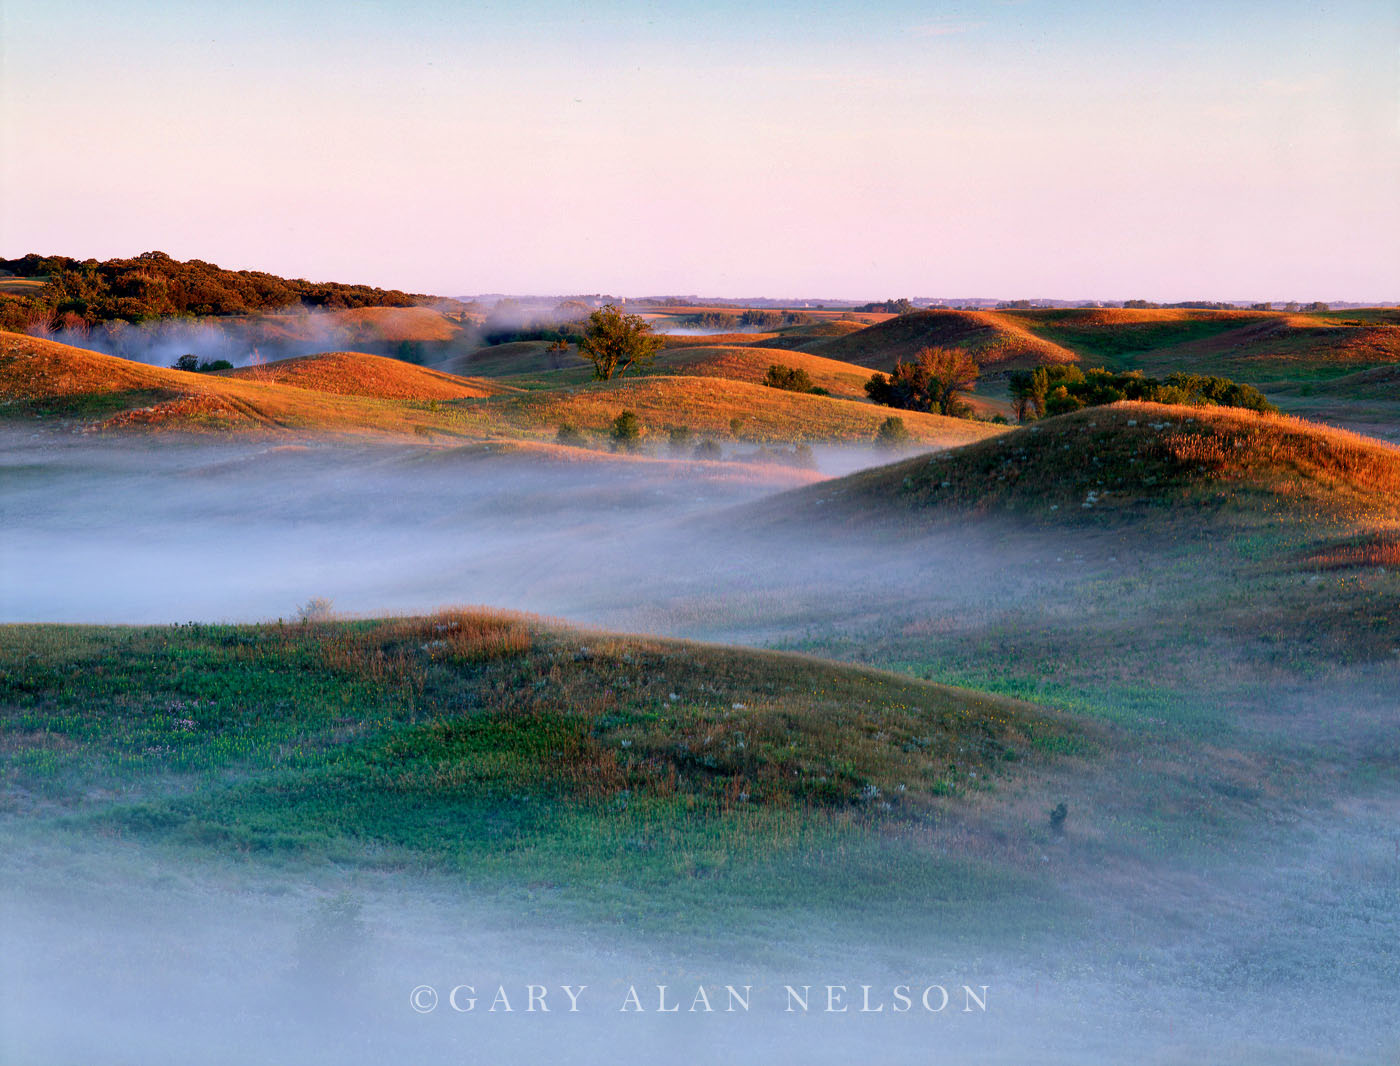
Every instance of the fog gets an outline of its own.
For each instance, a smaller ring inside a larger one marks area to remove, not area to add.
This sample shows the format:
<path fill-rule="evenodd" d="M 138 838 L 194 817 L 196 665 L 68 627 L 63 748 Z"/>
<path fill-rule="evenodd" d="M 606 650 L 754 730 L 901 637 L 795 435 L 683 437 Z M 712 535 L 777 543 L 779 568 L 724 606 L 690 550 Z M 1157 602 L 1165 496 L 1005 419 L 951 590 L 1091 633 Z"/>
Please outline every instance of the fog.
<path fill-rule="evenodd" d="M 913 913 L 906 938 L 863 937 L 859 910 L 791 929 L 716 927 L 713 937 L 661 940 L 625 923 L 610 928 L 572 921 L 549 898 L 486 897 L 433 874 L 326 868 L 311 876 L 234 857 L 223 863 L 63 830 L 41 835 L 12 817 L 0 829 L 0 1060 L 53 1063 L 713 1062 L 766 1063 L 1382 1063 L 1400 1056 L 1400 794 L 1391 769 L 1356 778 L 1328 763 L 1308 801 L 1241 813 L 1256 820 L 1224 850 L 1173 845 L 1162 857 L 1129 862 L 1120 846 L 1132 813 L 1105 814 L 1081 842 L 1042 857 L 1047 881 L 1071 885 L 1060 934 L 1028 939 L 940 927 Z M 448 604 L 481 604 L 537 613 L 575 624 L 760 645 L 806 645 L 861 660 L 869 642 L 922 630 L 976 641 L 1008 627 L 1054 636 L 1142 623 L 1172 597 L 1166 548 L 1145 536 L 1024 528 L 992 521 L 915 529 L 876 522 L 788 522 L 770 498 L 812 476 L 776 467 L 637 460 L 542 461 L 511 453 L 390 446 L 85 440 L 34 435 L 0 437 L 0 618 L 7 622 L 253 621 L 291 617 L 314 597 L 348 616 L 424 611 Z M 1368 757 L 1393 748 L 1395 669 L 1385 667 L 1231 695 L 1241 731 L 1285 773 L 1306 776 L 1349 728 Z M 853 1009 L 867 984 L 886 1011 L 786 1013 L 784 984 L 845 985 Z M 891 989 L 935 985 L 960 997 L 948 1011 L 894 1013 Z M 526 984 L 546 984 L 552 1006 L 567 1004 L 561 984 L 589 986 L 583 1011 L 525 1012 Z M 1095 783 L 1066 771 L 1045 771 L 1079 811 L 1093 808 Z M 826 474 L 888 458 L 868 451 L 819 450 Z M 724 1012 L 724 985 L 753 985 L 750 1010 Z M 445 1002 L 459 984 L 478 989 L 477 1010 L 459 1014 Z M 415 1013 L 409 994 L 425 984 L 441 996 L 436 1011 Z M 988 988 L 987 1010 L 960 1011 L 963 985 Z M 684 1005 L 675 1015 L 652 1011 L 659 983 Z M 698 983 L 711 992 L 715 1014 L 688 1012 Z M 513 1012 L 484 1010 L 497 985 L 506 986 Z M 628 984 L 637 986 L 645 1012 L 620 1013 Z M 1101 768 L 1104 775 L 1140 774 L 1132 756 Z M 1255 678 L 1239 648 L 1214 653 Z"/>
<path fill-rule="evenodd" d="M 444 342 L 430 342 L 400 353 L 399 343 L 385 339 L 377 328 L 313 308 L 297 308 L 284 311 L 239 317 L 169 318 L 134 324 L 118 319 L 89 328 L 55 330 L 43 334 L 53 341 L 155 366 L 170 367 L 184 354 L 194 354 L 203 362 L 227 361 L 237 367 L 329 351 L 351 350 L 390 355 L 425 353 L 441 359 L 450 349 Z M 474 347 L 476 331 L 470 330 L 462 337 L 462 347 Z"/>

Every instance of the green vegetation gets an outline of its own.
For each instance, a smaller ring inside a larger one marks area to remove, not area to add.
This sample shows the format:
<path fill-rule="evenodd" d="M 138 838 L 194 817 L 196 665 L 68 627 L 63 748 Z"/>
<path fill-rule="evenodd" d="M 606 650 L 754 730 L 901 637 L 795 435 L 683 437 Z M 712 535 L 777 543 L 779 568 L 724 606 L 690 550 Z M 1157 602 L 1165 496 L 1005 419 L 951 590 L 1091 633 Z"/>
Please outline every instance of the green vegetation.
<path fill-rule="evenodd" d="M 920 351 L 913 362 L 897 361 L 891 375 L 875 373 L 866 384 L 865 389 L 870 399 L 877 403 L 908 410 L 921 411 L 956 417 L 968 417 L 972 408 L 963 398 L 976 383 L 979 373 L 979 365 L 966 351 L 954 348 L 928 347 Z"/>
<path fill-rule="evenodd" d="M 594 377 L 598 380 L 606 381 L 634 366 L 641 368 L 650 365 L 662 345 L 662 339 L 654 334 L 650 325 L 641 316 L 623 313 L 611 303 L 590 314 L 587 326 L 579 343 L 579 353 L 594 364 Z"/>
<path fill-rule="evenodd" d="M 656 640 L 550 630 L 512 616 L 455 610 L 429 617 L 372 621 L 149 628 L 17 627 L 0 628 L 0 769 L 8 795 L 41 796 L 49 817 L 76 829 L 286 863 L 327 861 L 383 869 L 436 869 L 483 888 L 544 887 L 584 907 L 614 913 L 652 909 L 665 922 L 701 899 L 769 909 L 865 901 L 891 913 L 915 901 L 923 910 L 986 904 L 979 893 L 1033 892 L 1025 878 L 966 857 L 942 858 L 902 845 L 890 834 L 916 830 L 968 796 L 989 794 L 1067 734 L 1065 725 L 1025 704 L 798 657 Z M 824 864 L 836 851 L 862 860 Z"/>
<path fill-rule="evenodd" d="M 133 322 L 176 316 L 236 315 L 299 306 L 342 309 L 376 306 L 405 307 L 436 301 L 432 297 L 357 285 L 307 282 L 254 271 L 230 271 L 200 260 L 180 262 L 157 250 L 129 259 L 79 261 L 68 257 L 29 255 L 13 260 L 0 260 L 0 268 L 22 278 L 46 278 L 42 286 L 33 292 L 0 291 L 0 330 L 21 332 L 33 327 L 77 330 L 103 322 L 118 320 Z"/>
<path fill-rule="evenodd" d="M 634 452 L 640 443 L 643 432 L 641 421 L 635 411 L 623 410 L 611 423 L 609 435 L 615 449 Z"/>
<path fill-rule="evenodd" d="M 1127 400 L 1172 404 L 1185 404 L 1236 407 L 1259 412 L 1277 413 L 1277 409 L 1255 388 L 1220 377 L 1180 373 L 1171 374 L 1164 380 L 1147 377 L 1139 371 L 1117 372 L 1095 367 L 1085 372 L 1072 364 L 1009 371 L 1008 378 L 1014 412 L 1019 422 Z"/>
<path fill-rule="evenodd" d="M 881 423 L 875 435 L 875 446 L 885 449 L 896 449 L 906 446 L 910 441 L 910 435 L 903 419 L 896 416 L 891 416 Z"/>
<path fill-rule="evenodd" d="M 827 396 L 831 394 L 829 390 L 816 386 L 807 371 L 802 368 L 795 368 L 775 363 L 770 365 L 762 382 L 765 386 L 793 392 Z"/>
<path fill-rule="evenodd" d="M 201 361 L 198 356 L 192 353 L 186 353 L 178 358 L 172 365 L 172 369 L 190 372 L 209 372 L 233 369 L 233 364 L 227 360 Z"/>

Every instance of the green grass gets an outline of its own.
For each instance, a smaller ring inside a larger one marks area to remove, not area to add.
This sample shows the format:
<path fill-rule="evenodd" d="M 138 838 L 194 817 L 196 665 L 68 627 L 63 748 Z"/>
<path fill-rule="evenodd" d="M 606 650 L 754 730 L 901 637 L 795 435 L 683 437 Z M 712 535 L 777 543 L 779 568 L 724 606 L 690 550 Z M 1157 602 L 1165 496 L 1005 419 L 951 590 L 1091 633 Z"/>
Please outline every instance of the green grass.
<path fill-rule="evenodd" d="M 1068 747 L 1066 723 L 1025 704 L 796 656 L 553 630 L 509 617 L 455 611 L 425 619 L 283 625 L 128 628 L 24 626 L 0 629 L 0 764 L 4 789 L 0 815 L 60 831 L 117 835 L 152 847 L 196 850 L 238 861 L 434 871 L 486 892 L 543 891 L 592 917 L 674 927 L 718 906 L 760 917 L 798 908 L 874 906 L 893 924 L 912 907 L 945 916 L 1046 893 L 1013 865 L 975 850 L 952 854 L 913 843 L 940 821 Z"/>

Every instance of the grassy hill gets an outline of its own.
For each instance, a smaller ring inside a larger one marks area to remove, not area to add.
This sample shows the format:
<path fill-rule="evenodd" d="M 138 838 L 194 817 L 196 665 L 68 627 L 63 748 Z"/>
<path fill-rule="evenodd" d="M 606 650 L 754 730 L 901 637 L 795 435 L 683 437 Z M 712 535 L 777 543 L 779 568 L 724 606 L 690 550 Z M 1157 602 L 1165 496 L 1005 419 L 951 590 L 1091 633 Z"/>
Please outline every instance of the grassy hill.
<path fill-rule="evenodd" d="M 635 410 L 650 434 L 660 436 L 672 428 L 686 428 L 697 434 L 727 437 L 735 435 L 734 420 L 739 422 L 738 438 L 756 441 L 825 441 L 870 442 L 880 424 L 894 412 L 903 418 L 913 439 L 923 444 L 945 446 L 979 440 L 1003 431 L 1002 426 L 909 411 L 893 412 L 888 408 L 832 397 L 799 394 L 723 378 L 707 376 L 651 376 L 595 383 L 585 387 L 535 391 L 484 401 L 506 421 L 526 429 L 547 429 L 566 423 L 600 435 L 623 409 Z"/>
<path fill-rule="evenodd" d="M 983 905 L 994 886 L 964 859 L 895 847 L 886 837 L 987 800 L 1066 743 L 1072 731 L 1058 716 L 1021 702 L 792 655 L 560 629 L 514 615 L 456 609 L 428 617 L 260 625 L 129 628 L 0 626 L 0 810 L 42 812 L 112 836 L 234 855 L 390 869 L 440 869 L 478 886 L 532 885 L 603 910 L 674 909 L 677 896 L 635 889 L 670 885 L 692 900 L 727 894 L 730 907 L 785 884 L 784 906 L 842 902 L 863 882 L 880 883 L 889 904 L 917 900 L 921 908 Z M 846 848 L 862 859 L 820 870 L 829 848 Z"/>
<path fill-rule="evenodd" d="M 1268 416 L 1235 409 L 1122 403 L 1049 419 L 943 455 L 914 458 L 797 492 L 804 511 L 821 499 L 824 513 L 847 510 L 870 516 L 895 507 L 904 515 L 949 512 L 1015 513 L 1067 521 L 1113 522 L 1151 515 L 1190 525 L 1205 508 L 1257 523 L 1388 522 L 1400 517 L 1400 449 L 1368 438 L 1284 416 Z"/>
<path fill-rule="evenodd" d="M 470 380 L 385 357 L 355 352 L 329 352 L 219 372 L 224 377 L 284 385 L 321 392 L 392 399 L 437 400 L 484 397 L 504 391 L 502 386 L 481 380 Z"/>
<path fill-rule="evenodd" d="M 0 411 L 12 418 L 47 420 L 82 430 L 140 429 L 169 431 L 375 434 L 426 439 L 550 440 L 564 421 L 601 438 L 622 409 L 634 409 L 653 436 L 673 428 L 753 442 L 836 441 L 869 442 L 890 410 L 845 399 L 802 395 L 713 376 L 654 376 L 520 391 L 505 383 L 463 378 L 363 353 L 341 352 L 286 360 L 222 373 L 194 373 L 154 367 L 22 335 L 0 333 Z M 962 444 L 998 432 L 997 426 L 902 411 L 913 439 L 928 445 Z"/>
<path fill-rule="evenodd" d="M 701 346 L 666 350 L 658 355 L 655 366 L 657 372 L 723 378 L 760 385 L 771 364 L 778 364 L 806 371 L 815 385 L 826 389 L 834 396 L 865 400 L 864 384 L 871 376 L 868 368 L 788 349 L 748 346 Z"/>
<path fill-rule="evenodd" d="M 858 331 L 807 346 L 807 350 L 824 357 L 888 371 L 897 360 L 909 361 L 923 348 L 933 346 L 957 347 L 969 350 L 984 367 L 997 370 L 1015 367 L 1078 361 L 1075 354 L 1064 347 L 1035 335 L 1019 320 L 1000 313 L 973 311 L 932 310 L 902 315 Z"/>
<path fill-rule="evenodd" d="M 149 431 L 291 433 L 323 432 L 415 437 L 434 432 L 488 436 L 486 423 L 456 408 L 440 407 L 433 396 L 386 399 L 376 394 L 383 391 L 436 393 L 448 387 L 455 395 L 481 395 L 494 387 L 463 380 L 458 384 L 444 375 L 362 353 L 335 353 L 325 359 L 289 360 L 234 374 L 195 373 L 155 367 L 23 335 L 0 333 L 0 412 L 12 419 L 37 420 L 87 431 L 144 430 Z M 285 383 L 277 378 L 320 386 L 311 388 Z"/>
<path fill-rule="evenodd" d="M 1367 312 L 1307 313 L 1157 309 L 1095 309 L 1089 310 L 1006 312 L 1009 317 L 1020 319 L 1032 333 L 1072 350 L 1087 362 L 1157 372 L 1185 371 L 1230 376 L 1262 387 L 1278 382 L 1336 376 L 1374 365 L 1400 362 L 1400 312 L 1377 310 Z"/>

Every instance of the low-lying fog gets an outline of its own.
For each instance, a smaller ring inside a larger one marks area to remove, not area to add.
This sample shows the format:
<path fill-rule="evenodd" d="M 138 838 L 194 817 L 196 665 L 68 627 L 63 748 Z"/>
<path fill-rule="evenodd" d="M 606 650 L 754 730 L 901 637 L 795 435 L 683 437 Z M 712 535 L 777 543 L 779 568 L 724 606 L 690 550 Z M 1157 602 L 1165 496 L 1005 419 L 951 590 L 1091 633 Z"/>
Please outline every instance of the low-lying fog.
<path fill-rule="evenodd" d="M 0 444 L 5 482 L 0 552 L 7 561 L 0 620 L 101 622 L 256 621 L 291 616 L 311 598 L 329 599 L 344 613 L 423 612 L 449 603 L 488 604 L 617 628 L 686 635 L 743 632 L 750 624 L 773 625 L 774 595 L 811 609 L 859 586 L 878 600 L 929 593 L 912 574 L 934 565 L 932 544 L 890 545 L 863 533 L 756 535 L 725 510 L 810 481 L 807 471 L 737 464 L 609 461 L 543 462 L 516 455 L 447 453 L 393 446 L 217 446 L 168 442 L 111 444 L 12 438 Z M 938 581 L 938 594 L 991 601 L 1019 594 L 999 547 L 954 538 L 950 547 L 959 562 Z M 823 449 L 818 461 L 832 474 L 890 458 L 868 450 Z"/>
<path fill-rule="evenodd" d="M 693 1063 L 1254 1063 L 1391 1062 L 1399 1060 L 1400 798 L 1384 773 L 1344 804 L 1321 796 L 1305 817 L 1261 815 L 1259 831 L 1223 860 L 1184 860 L 1127 886 L 1111 859 L 1084 852 L 1120 890 L 1110 907 L 1081 916 L 1064 944 L 962 944 L 913 915 L 907 944 L 877 945 L 823 928 L 753 930 L 744 950 L 677 949 L 632 929 L 578 929 L 547 910 L 483 901 L 430 876 L 326 870 L 312 882 L 251 864 L 214 865 L 86 837 L 42 838 L 13 818 L 0 828 L 0 1061 L 40 1063 Z M 916 623 L 942 633 L 1013 621 L 1031 628 L 1113 623 L 1131 612 L 1108 575 L 1154 581 L 1154 546 L 1125 539 L 982 527 L 912 536 L 857 527 L 752 527 L 742 506 L 808 479 L 795 471 L 652 462 L 541 462 L 516 456 L 370 445 L 330 447 L 22 437 L 0 438 L 0 621 L 151 622 L 285 619 L 316 597 L 351 615 L 425 611 L 446 604 L 488 604 L 612 628 L 758 644 L 800 641 L 819 632 L 829 648 Z M 845 1002 L 858 1006 L 865 983 L 885 1012 L 786 1013 L 783 984 L 846 985 Z M 1290 691 L 1341 729 L 1362 697 L 1327 684 Z M 894 1012 L 894 987 L 944 984 L 959 1010 Z M 724 1012 L 724 984 L 753 984 L 750 1011 Z M 548 985 L 551 1015 L 525 1012 L 530 983 Z M 961 985 L 989 986 L 988 1010 L 965 1012 Z M 565 1013 L 562 983 L 589 985 L 583 1012 Z M 456 985 L 476 986 L 476 1010 L 458 1013 L 447 1001 Z M 421 984 L 438 992 L 437 1010 L 415 1014 L 409 996 Z M 684 1004 L 675 1016 L 653 1012 L 659 983 Z M 1393 724 L 1379 685 L 1367 694 L 1369 713 Z M 620 1013 L 628 983 L 637 985 L 646 1013 Z M 706 986 L 716 1013 L 689 1013 L 697 984 Z M 826 467 L 873 461 L 873 453 L 823 456 Z M 502 983 L 515 1010 L 484 1010 Z"/>

